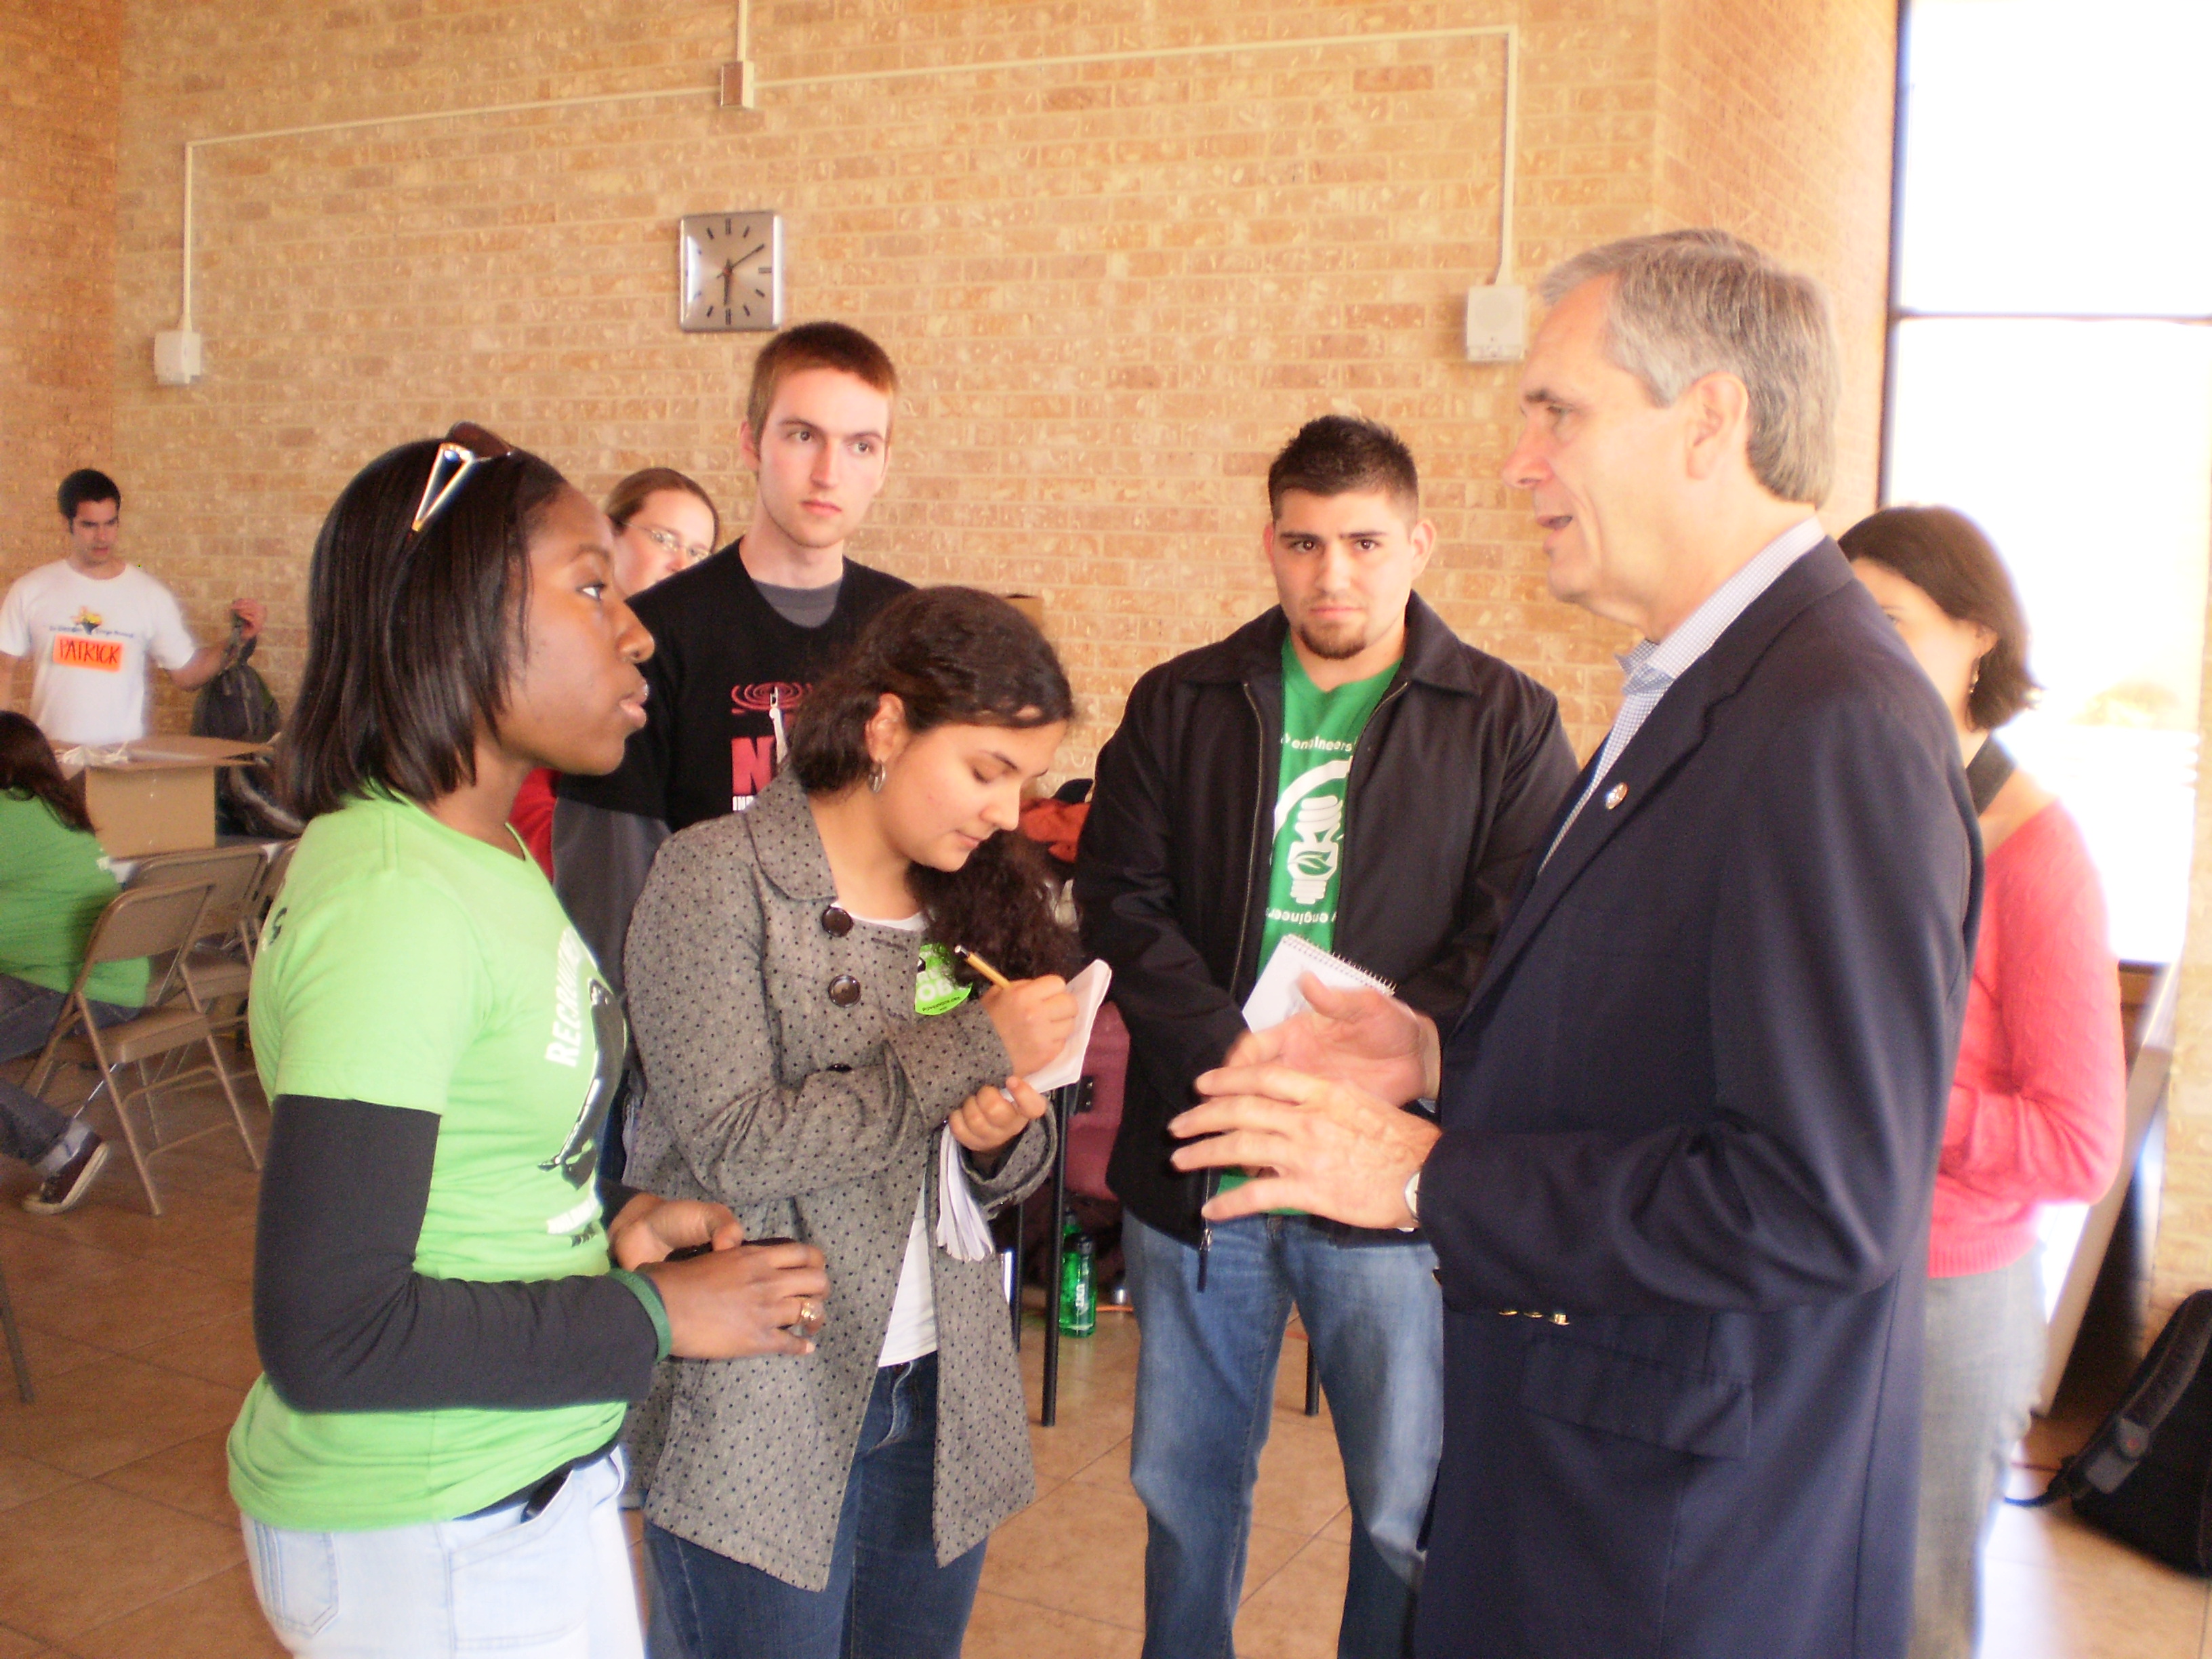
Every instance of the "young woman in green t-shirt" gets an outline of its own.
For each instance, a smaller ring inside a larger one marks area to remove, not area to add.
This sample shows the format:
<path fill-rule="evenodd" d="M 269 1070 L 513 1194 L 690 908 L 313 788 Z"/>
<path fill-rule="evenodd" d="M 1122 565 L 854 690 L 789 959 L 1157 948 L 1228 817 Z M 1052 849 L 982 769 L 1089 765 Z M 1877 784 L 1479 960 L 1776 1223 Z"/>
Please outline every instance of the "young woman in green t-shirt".
<path fill-rule="evenodd" d="M 86 812 L 82 781 L 65 779 L 40 728 L 22 714 L 0 711 L 0 1063 L 38 1053 L 45 1047 L 80 969 L 90 932 L 118 889 Z M 0 1152 L 30 1164 L 41 1176 L 40 1188 L 23 1199 L 22 1208 L 38 1215 L 66 1212 L 84 1197 L 109 1157 L 109 1148 L 82 1118 L 70 1118 L 17 1085 L 0 1079 Z M 94 1018 L 105 1026 L 132 1017 L 146 994 L 147 964 L 143 959 L 100 964 L 88 978 L 87 991 Z"/>
<path fill-rule="evenodd" d="M 795 1244 L 745 1249 L 726 1207 L 637 1197 L 605 1222 L 592 1179 L 599 1132 L 623 1068 L 623 1019 L 545 880 L 506 822 L 530 769 L 607 772 L 641 721 L 648 639 L 611 583 L 611 530 L 602 514 L 546 464 L 465 426 L 387 453 L 349 484 L 323 526 L 309 573 L 308 653 L 284 760 L 294 804 L 308 824 L 257 960 L 250 1014 L 256 1058 L 274 1112 L 256 1242 L 255 1332 L 264 1366 L 229 1438 L 230 1474 L 261 1605 L 295 1653 L 432 1656 L 467 1650 L 632 1659 L 641 1652 L 614 1437 L 662 1357 L 803 1356 L 828 1289 L 818 1251 Z M 672 1249 L 712 1243 L 696 1260 L 668 1261 Z"/>

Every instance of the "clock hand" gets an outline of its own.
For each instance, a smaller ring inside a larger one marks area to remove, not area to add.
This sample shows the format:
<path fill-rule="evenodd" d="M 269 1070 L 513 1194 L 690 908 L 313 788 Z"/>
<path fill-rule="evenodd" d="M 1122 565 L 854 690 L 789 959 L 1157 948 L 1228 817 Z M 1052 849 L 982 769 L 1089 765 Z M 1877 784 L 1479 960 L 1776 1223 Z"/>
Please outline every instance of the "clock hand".
<path fill-rule="evenodd" d="M 740 256 L 733 263 L 742 264 L 766 248 L 766 243 L 756 245 L 745 253 Z"/>

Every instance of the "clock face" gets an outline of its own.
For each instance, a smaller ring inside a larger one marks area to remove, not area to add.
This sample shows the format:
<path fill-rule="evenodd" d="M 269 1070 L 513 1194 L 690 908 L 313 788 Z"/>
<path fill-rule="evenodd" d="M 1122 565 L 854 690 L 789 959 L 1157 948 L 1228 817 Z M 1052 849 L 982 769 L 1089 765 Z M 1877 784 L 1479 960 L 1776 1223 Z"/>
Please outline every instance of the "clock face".
<path fill-rule="evenodd" d="M 783 309 L 782 227 L 780 215 L 763 210 L 695 214 L 680 220 L 680 326 L 689 331 L 771 331 L 781 326 Z"/>

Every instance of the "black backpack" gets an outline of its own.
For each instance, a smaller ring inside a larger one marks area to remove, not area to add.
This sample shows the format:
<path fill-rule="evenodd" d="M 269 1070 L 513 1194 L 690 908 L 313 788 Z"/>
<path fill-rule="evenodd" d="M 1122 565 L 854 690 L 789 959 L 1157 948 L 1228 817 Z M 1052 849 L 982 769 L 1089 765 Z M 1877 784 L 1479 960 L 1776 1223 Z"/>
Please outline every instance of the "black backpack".
<path fill-rule="evenodd" d="M 280 706 L 262 677 L 247 665 L 258 641 L 242 638 L 242 622 L 234 617 L 224 667 L 201 689 L 195 701 L 191 728 L 194 735 L 262 744 L 276 738 L 281 725 Z M 302 823 L 276 800 L 265 760 L 246 765 L 222 767 L 217 775 L 218 827 L 223 833 L 264 837 L 291 837 L 301 834 Z"/>
<path fill-rule="evenodd" d="M 2069 1498 L 2077 1516 L 2175 1568 L 2202 1576 L 2212 1572 L 2212 1368 L 2204 1364 L 2212 1340 L 2212 1290 L 2193 1292 L 2178 1308 L 2132 1378 L 2121 1401 L 2079 1452 L 2067 1460 L 2039 1497 L 2014 1503 L 2037 1508 Z"/>

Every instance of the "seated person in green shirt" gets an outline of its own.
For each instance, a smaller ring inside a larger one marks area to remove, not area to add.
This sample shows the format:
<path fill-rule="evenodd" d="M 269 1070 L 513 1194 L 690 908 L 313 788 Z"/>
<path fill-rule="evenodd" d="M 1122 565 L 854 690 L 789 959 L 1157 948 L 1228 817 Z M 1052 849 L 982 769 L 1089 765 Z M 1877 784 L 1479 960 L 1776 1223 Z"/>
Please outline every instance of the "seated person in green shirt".
<path fill-rule="evenodd" d="M 253 1322 L 262 1366 L 228 1442 L 257 1595 L 277 1635 L 294 1654 L 425 1659 L 465 1651 L 640 1659 L 642 1638 L 619 1502 L 625 1473 L 615 1436 L 664 1357 L 781 1367 L 811 1352 L 829 1281 L 811 1245 L 747 1247 L 725 1206 L 633 1196 L 605 1222 L 593 1179 L 596 1149 L 626 1048 L 623 1015 L 544 878 L 507 823 L 517 790 L 532 768 L 605 774 L 642 721 L 641 662 L 653 646 L 612 584 L 612 532 L 605 516 L 547 464 L 467 425 L 383 455 L 348 485 L 322 526 L 309 571 L 308 653 L 284 755 L 289 791 L 307 829 L 264 932 L 249 1006 L 254 1054 L 273 1112 L 257 1231 Z"/>
<path fill-rule="evenodd" d="M 86 812 L 81 781 L 65 780 L 40 727 L 21 714 L 0 711 L 0 1064 L 42 1051 L 81 968 L 88 934 L 118 889 Z M 0 1079 L 0 1152 L 31 1165 L 43 1179 L 40 1188 L 21 1200 L 24 1209 L 40 1215 L 64 1212 L 82 1200 L 109 1157 L 109 1148 L 85 1121 L 65 1115 L 15 1084 Z M 130 1018 L 144 1000 L 147 964 L 141 959 L 100 964 L 87 984 L 94 1017 L 102 1026 Z"/>

